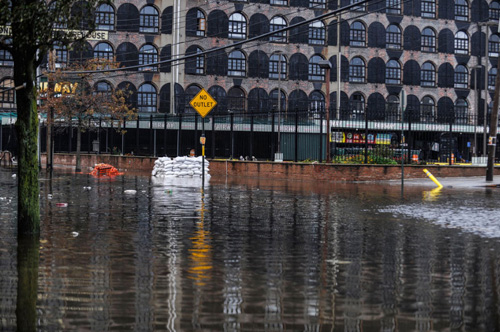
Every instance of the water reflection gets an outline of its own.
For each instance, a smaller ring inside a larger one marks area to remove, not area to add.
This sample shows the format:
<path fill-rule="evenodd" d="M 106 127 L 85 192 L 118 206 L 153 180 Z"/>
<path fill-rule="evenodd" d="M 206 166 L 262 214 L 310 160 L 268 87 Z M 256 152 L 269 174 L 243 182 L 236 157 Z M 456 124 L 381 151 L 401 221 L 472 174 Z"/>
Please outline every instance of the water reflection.
<path fill-rule="evenodd" d="M 367 330 L 498 330 L 499 241 L 488 232 L 495 224 L 485 224 L 482 219 L 499 219 L 498 195 L 480 191 L 467 192 L 444 189 L 430 201 L 420 188 L 408 188 L 402 202 L 398 186 L 322 184 L 243 179 L 211 179 L 202 193 L 198 183 L 190 181 L 165 181 L 142 176 L 126 176 L 100 180 L 91 176 L 56 173 L 52 180 L 41 178 L 42 229 L 40 249 L 21 250 L 33 258 L 39 255 L 38 289 L 30 288 L 18 270 L 33 260 L 18 260 L 15 226 L 15 204 L 5 205 L 0 218 L 1 330 L 12 331 L 17 328 L 16 313 L 38 330 L 159 330 L 178 331 L 201 330 L 297 330 L 301 331 L 334 330 L 356 331 Z M 15 197 L 15 183 L 6 172 L 0 170 L 0 197 Z M 31 305 L 16 305 L 20 297 Z M 32 316 L 35 300 L 37 317 Z M 65 208 L 57 206 L 62 202 L 69 204 Z M 476 229 L 491 226 L 481 232 Z"/>

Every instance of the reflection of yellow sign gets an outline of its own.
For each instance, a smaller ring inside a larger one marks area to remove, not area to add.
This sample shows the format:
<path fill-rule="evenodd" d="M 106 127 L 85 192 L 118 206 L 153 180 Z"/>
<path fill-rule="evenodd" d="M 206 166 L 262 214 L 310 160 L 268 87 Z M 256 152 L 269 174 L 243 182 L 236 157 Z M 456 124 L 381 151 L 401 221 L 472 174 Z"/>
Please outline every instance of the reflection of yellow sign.
<path fill-rule="evenodd" d="M 205 89 L 202 89 L 190 102 L 190 104 L 201 116 L 203 119 L 217 104 L 217 103 Z"/>

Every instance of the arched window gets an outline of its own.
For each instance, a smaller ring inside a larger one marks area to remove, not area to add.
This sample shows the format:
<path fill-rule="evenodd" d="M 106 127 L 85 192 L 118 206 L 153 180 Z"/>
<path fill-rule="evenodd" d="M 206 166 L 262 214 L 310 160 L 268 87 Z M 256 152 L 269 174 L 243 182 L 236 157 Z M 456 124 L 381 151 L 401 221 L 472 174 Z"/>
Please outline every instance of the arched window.
<path fill-rule="evenodd" d="M 139 27 L 139 31 L 145 33 L 159 33 L 159 14 L 157 9 L 154 6 L 148 5 L 141 9 L 140 14 Z"/>
<path fill-rule="evenodd" d="M 192 108 L 192 107 L 190 103 L 193 98 L 202 90 L 199 86 L 192 84 L 185 91 L 185 98 L 184 113 L 188 113 L 192 114 L 197 112 Z"/>
<path fill-rule="evenodd" d="M 55 62 L 55 67 L 58 68 L 64 68 L 67 66 L 68 62 L 68 51 L 66 46 L 62 44 L 58 43 L 57 42 L 54 46 Z"/>
<path fill-rule="evenodd" d="M 455 54 L 463 54 L 467 55 L 469 52 L 469 44 L 468 35 L 463 31 L 458 31 L 455 35 L 454 46 L 455 50 Z"/>
<path fill-rule="evenodd" d="M 461 124 L 467 124 L 468 122 L 468 104 L 466 100 L 462 98 L 460 98 L 456 100 L 455 105 L 455 115 L 456 123 Z"/>
<path fill-rule="evenodd" d="M 195 73 L 201 75 L 203 75 L 205 72 L 205 56 L 203 53 L 195 58 L 196 60 Z M 203 52 L 203 51 L 201 48 L 197 47 L 196 49 L 196 53 L 199 54 Z"/>
<path fill-rule="evenodd" d="M 281 112 L 286 112 L 286 95 L 284 91 L 280 89 L 280 93 L 281 99 L 279 102 L 279 108 L 278 105 L 278 89 L 273 89 L 271 92 L 269 97 L 271 102 L 271 107 L 274 111 L 275 110 L 281 109 Z"/>
<path fill-rule="evenodd" d="M 422 39 L 421 46 L 421 51 L 424 52 L 435 52 L 436 50 L 436 34 L 434 30 L 430 28 L 424 28 L 422 32 L 421 39 Z"/>
<path fill-rule="evenodd" d="M 431 122 L 431 123 L 435 122 L 435 101 L 429 96 L 424 96 L 421 101 L 421 108 L 420 106 L 421 114 L 422 118 L 421 119 L 422 122 Z"/>
<path fill-rule="evenodd" d="M 287 60 L 285 56 L 281 54 L 274 54 L 270 56 L 269 65 L 269 78 L 272 79 L 278 79 L 285 80 L 287 75 Z M 281 67 L 280 69 L 280 65 L 281 63 Z"/>
<path fill-rule="evenodd" d="M 396 121 L 400 120 L 399 115 L 399 97 L 396 95 L 390 95 L 387 97 L 386 106 L 386 112 L 385 119 L 388 121 Z"/>
<path fill-rule="evenodd" d="M 457 88 L 461 88 L 466 89 L 468 86 L 468 72 L 467 68 L 463 65 L 457 65 L 455 69 L 454 80 L 454 87 Z"/>
<path fill-rule="evenodd" d="M 365 63 L 363 59 L 359 57 L 355 57 L 350 61 L 349 66 L 349 82 L 364 83 L 365 81 Z"/>
<path fill-rule="evenodd" d="M 495 82 L 497 73 L 497 69 L 498 68 L 494 67 L 490 69 L 488 73 L 488 90 L 492 90 L 492 92 L 495 88 Z"/>
<path fill-rule="evenodd" d="M 115 18 L 115 14 L 114 9 L 111 5 L 105 4 L 101 4 L 96 8 L 95 15 L 95 21 L 96 29 L 99 30 L 105 30 L 109 31 L 114 30 Z"/>
<path fill-rule="evenodd" d="M 280 16 L 276 16 L 271 19 L 270 24 L 270 32 L 276 31 L 284 28 L 287 26 L 286 22 L 284 18 Z M 273 42 L 283 42 L 283 43 L 287 41 L 287 35 L 286 31 L 282 31 L 270 36 L 269 39 Z"/>
<path fill-rule="evenodd" d="M 96 59 L 100 59 L 113 60 L 114 55 L 113 54 L 113 49 L 111 45 L 105 42 L 102 42 L 97 44 L 94 48 L 94 58 Z"/>
<path fill-rule="evenodd" d="M 326 0 L 309 0 L 309 8 L 314 9 L 325 9 L 326 7 Z"/>
<path fill-rule="evenodd" d="M 240 13 L 233 13 L 229 18 L 228 33 L 229 31 L 229 38 L 236 39 L 244 39 L 246 38 L 247 28 L 247 22 L 245 16 L 244 16 Z"/>
<path fill-rule="evenodd" d="M 320 67 L 319 65 L 319 61 L 324 60 L 321 56 L 317 55 L 315 55 L 310 58 L 309 62 L 308 71 L 308 80 L 313 81 L 319 81 L 323 82 L 325 79 L 325 70 Z"/>
<path fill-rule="evenodd" d="M 361 93 L 357 92 L 352 94 L 349 101 L 351 110 L 351 117 L 349 117 L 353 120 L 364 120 L 365 108 L 365 99 L 364 97 Z"/>
<path fill-rule="evenodd" d="M 401 47 L 401 30 L 397 25 L 393 24 L 390 24 L 386 30 L 386 48 L 391 49 L 400 49 Z"/>
<path fill-rule="evenodd" d="M 323 94 L 319 91 L 316 90 L 312 92 L 311 93 L 309 97 L 309 111 L 311 116 L 316 117 L 320 114 L 324 114 L 325 108 L 325 98 Z"/>
<path fill-rule="evenodd" d="M 53 12 L 57 17 L 54 19 L 53 24 L 53 28 L 58 29 L 65 29 L 67 28 L 66 17 L 61 13 L 55 13 L 55 12 L 57 9 L 57 3 L 56 1 L 52 1 L 49 6 L 49 10 Z"/>
<path fill-rule="evenodd" d="M 386 0 L 386 13 L 391 14 L 401 14 L 401 0 Z"/>
<path fill-rule="evenodd" d="M 10 52 L 6 50 L 0 50 L 0 66 L 13 66 L 13 60 L 12 56 Z M 12 40 L 11 39 L 7 39 L 5 42 L 5 44 L 11 44 Z"/>
<path fill-rule="evenodd" d="M 196 14 L 196 35 L 199 36 L 205 36 L 206 28 L 206 19 L 205 15 L 201 10 L 197 9 Z"/>
<path fill-rule="evenodd" d="M 326 32 L 324 23 L 321 21 L 316 21 L 309 24 L 308 36 L 308 40 L 309 44 L 316 45 L 323 45 L 325 44 L 326 36 Z"/>
<path fill-rule="evenodd" d="M 488 55 L 491 57 L 498 57 L 500 52 L 500 37 L 496 34 L 494 34 L 490 36 L 488 46 Z"/>
<path fill-rule="evenodd" d="M 235 50 L 230 53 L 228 59 L 228 76 L 237 76 L 242 77 L 246 75 L 246 58 L 243 52 L 239 51 L 240 50 Z"/>
<path fill-rule="evenodd" d="M 430 62 L 426 62 L 422 65 L 421 70 L 421 86 L 426 87 L 434 87 L 436 83 L 436 70 L 435 66 L 431 63 Z"/>
<path fill-rule="evenodd" d="M 138 91 L 137 100 L 137 107 L 139 112 L 157 112 L 157 90 L 152 84 L 146 83 L 139 87 Z"/>
<path fill-rule="evenodd" d="M 186 36 L 198 36 L 202 37 L 205 36 L 206 30 L 206 17 L 203 11 L 198 8 L 191 8 L 186 15 Z"/>
<path fill-rule="evenodd" d="M 9 108 L 11 108 L 15 102 L 15 95 L 14 82 L 12 79 L 8 78 L 1 81 L 0 82 L 0 107 Z"/>
<path fill-rule="evenodd" d="M 469 19 L 469 5 L 467 1 L 465 0 L 455 0 L 455 20 L 460 21 L 468 21 Z"/>
<path fill-rule="evenodd" d="M 96 95 L 100 95 L 104 97 L 110 96 L 112 91 L 112 87 L 109 82 L 103 81 L 99 81 L 101 82 L 97 82 L 94 87 L 94 94 Z"/>
<path fill-rule="evenodd" d="M 497 1 L 492 1 L 489 6 L 489 19 L 498 21 L 500 18 L 500 3 Z"/>
<path fill-rule="evenodd" d="M 434 0 L 421 0 L 421 17 L 426 18 L 435 18 L 436 16 L 436 1 Z"/>
<path fill-rule="evenodd" d="M 359 46 L 364 47 L 366 43 L 366 28 L 364 24 L 359 21 L 356 21 L 351 24 L 350 29 L 350 46 Z"/>
<path fill-rule="evenodd" d="M 146 65 L 156 63 L 158 62 L 158 51 L 153 45 L 147 44 L 143 46 L 142 46 L 139 51 L 139 65 Z M 140 67 L 139 70 L 142 71 L 157 71 L 158 69 L 158 65 L 152 65 L 150 66 Z"/>
<path fill-rule="evenodd" d="M 399 62 L 395 60 L 389 60 L 386 65 L 386 78 L 385 83 L 388 84 L 400 84 L 401 82 L 401 66 Z"/>
<path fill-rule="evenodd" d="M 232 87 L 228 92 L 227 96 L 228 106 L 228 111 L 237 113 L 241 113 L 245 112 L 245 94 L 243 90 L 239 87 Z"/>

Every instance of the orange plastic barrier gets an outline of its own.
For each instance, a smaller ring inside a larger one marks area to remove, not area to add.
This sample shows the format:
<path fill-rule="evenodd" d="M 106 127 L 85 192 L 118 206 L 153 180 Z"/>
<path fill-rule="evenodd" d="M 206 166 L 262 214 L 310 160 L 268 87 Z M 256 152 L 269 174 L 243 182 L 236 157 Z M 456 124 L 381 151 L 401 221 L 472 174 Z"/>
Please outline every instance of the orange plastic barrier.
<path fill-rule="evenodd" d="M 94 176 L 110 176 L 123 175 L 123 173 L 121 173 L 114 167 L 112 165 L 106 164 L 101 163 L 96 165 L 93 170 L 90 174 Z"/>

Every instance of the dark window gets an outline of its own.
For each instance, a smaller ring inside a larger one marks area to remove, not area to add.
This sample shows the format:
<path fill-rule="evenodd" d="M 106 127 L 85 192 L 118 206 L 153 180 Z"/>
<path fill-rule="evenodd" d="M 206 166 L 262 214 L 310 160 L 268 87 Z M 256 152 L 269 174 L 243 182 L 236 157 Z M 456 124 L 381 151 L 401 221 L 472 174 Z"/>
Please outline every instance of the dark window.
<path fill-rule="evenodd" d="M 366 30 L 365 25 L 358 21 L 351 23 L 350 30 L 350 46 L 360 46 L 364 47 L 366 43 Z"/>
<path fill-rule="evenodd" d="M 270 25 L 270 30 L 271 32 L 276 31 L 282 29 L 286 27 L 286 21 L 282 17 L 278 16 L 271 18 Z M 269 40 L 273 42 L 286 42 L 287 36 L 286 30 L 275 34 L 269 37 Z"/>
<path fill-rule="evenodd" d="M 108 97 L 111 95 L 112 89 L 111 85 L 107 82 L 103 81 L 96 83 L 94 87 L 94 93 L 95 95 L 99 95 L 103 97 Z"/>
<path fill-rule="evenodd" d="M 460 21 L 468 21 L 469 19 L 469 11 L 468 2 L 465 0 L 455 0 L 455 20 Z"/>
<path fill-rule="evenodd" d="M 156 112 L 157 108 L 157 91 L 155 87 L 148 83 L 146 83 L 139 87 L 138 93 L 138 97 L 137 107 L 139 112 Z"/>
<path fill-rule="evenodd" d="M 386 48 L 391 49 L 400 49 L 401 47 L 401 31 L 399 27 L 396 25 L 393 24 L 389 25 L 386 31 Z"/>
<path fill-rule="evenodd" d="M 457 65 L 455 69 L 454 78 L 454 87 L 457 88 L 461 88 L 466 89 L 468 86 L 468 72 L 466 67 L 462 65 Z"/>
<path fill-rule="evenodd" d="M 111 6 L 107 4 L 102 4 L 97 7 L 95 14 L 95 18 L 96 28 L 98 30 L 114 30 L 115 18 L 114 8 Z"/>
<path fill-rule="evenodd" d="M 153 45 L 147 44 L 146 43 L 139 51 L 139 65 L 144 65 L 156 63 L 158 62 L 158 54 L 157 50 Z M 157 71 L 158 69 L 158 65 L 152 65 L 150 66 L 140 67 L 139 70 L 142 71 Z"/>
<path fill-rule="evenodd" d="M 431 123 L 435 121 L 435 102 L 430 96 L 426 96 L 422 98 L 421 105 L 420 110 L 421 108 L 422 121 L 425 122 L 431 122 Z"/>
<path fill-rule="evenodd" d="M 352 8 L 351 10 L 356 11 L 364 11 L 366 10 L 366 6 L 365 4 L 361 4 L 361 5 L 353 7 Z M 360 0 L 350 0 L 350 4 L 354 4 L 362 1 Z"/>
<path fill-rule="evenodd" d="M 195 45 L 191 45 L 187 50 L 185 55 L 201 54 L 198 56 L 187 59 L 186 58 L 185 67 L 186 74 L 197 75 L 201 75 L 205 74 L 205 55 L 200 53 L 204 52 L 201 48 Z"/>
<path fill-rule="evenodd" d="M 431 63 L 430 62 L 426 62 L 422 65 L 421 72 L 421 86 L 426 87 L 434 87 L 436 83 L 436 70 L 435 66 Z"/>
<path fill-rule="evenodd" d="M 456 123 L 461 124 L 467 124 L 468 122 L 468 104 L 466 100 L 462 98 L 458 99 L 455 104 L 455 115 Z"/>
<path fill-rule="evenodd" d="M 316 117 L 320 114 L 324 113 L 325 109 L 325 98 L 323 94 L 321 92 L 317 91 L 312 91 L 309 97 L 309 111 L 311 116 Z"/>
<path fill-rule="evenodd" d="M 489 6 L 489 19 L 492 20 L 499 20 L 500 18 L 500 3 L 497 1 L 492 1 Z"/>
<path fill-rule="evenodd" d="M 434 0 L 421 0 L 421 16 L 425 18 L 435 18 L 436 16 L 436 1 Z"/>
<path fill-rule="evenodd" d="M 114 55 L 113 54 L 113 49 L 110 44 L 109 44 L 105 42 L 101 42 L 96 45 L 94 49 L 94 58 L 98 59 L 102 59 L 109 60 L 109 61 L 113 60 Z"/>
<path fill-rule="evenodd" d="M 66 46 L 61 44 L 55 44 L 54 47 L 55 63 L 55 67 L 58 68 L 64 68 L 67 66 L 68 60 L 68 51 Z"/>
<path fill-rule="evenodd" d="M 13 60 L 12 56 L 10 52 L 5 50 L 0 50 L 0 66 L 13 66 Z"/>
<path fill-rule="evenodd" d="M 400 120 L 399 115 L 399 109 L 400 105 L 399 98 L 397 95 L 390 95 L 387 97 L 386 106 L 386 110 L 385 119 L 388 121 L 398 121 Z"/>
<path fill-rule="evenodd" d="M 281 98 L 279 101 L 279 108 L 278 105 L 278 89 L 273 89 L 275 90 L 272 90 L 269 96 L 272 110 L 276 110 L 280 109 L 283 112 L 287 111 L 286 110 L 286 95 L 284 91 L 280 89 L 280 92 Z"/>
<path fill-rule="evenodd" d="M 352 82 L 361 83 L 365 82 L 365 62 L 359 57 L 355 57 L 350 61 L 349 68 L 349 82 Z"/>
<path fill-rule="evenodd" d="M 140 22 L 139 31 L 146 33 L 159 33 L 159 14 L 156 8 L 148 5 L 142 8 L 140 12 Z"/>
<path fill-rule="evenodd" d="M 283 80 L 286 79 L 287 69 L 287 61 L 286 57 L 280 54 L 274 54 L 270 57 L 269 64 L 269 78 L 272 79 L 277 79 L 279 78 Z M 281 70 L 280 67 L 280 62 L 281 64 Z"/>
<path fill-rule="evenodd" d="M 319 65 L 319 61 L 324 60 L 323 58 L 317 55 L 315 55 L 310 58 L 309 62 L 308 73 L 308 80 L 313 81 L 319 81 L 323 82 L 325 79 L 325 70 L 320 67 Z"/>
<path fill-rule="evenodd" d="M 495 88 L 495 83 L 497 72 L 497 68 L 491 68 L 488 73 L 488 90 L 492 90 L 492 92 Z"/>
<path fill-rule="evenodd" d="M 326 36 L 326 32 L 324 23 L 321 21 L 316 21 L 309 24 L 308 36 L 308 40 L 309 44 L 316 45 L 323 45 L 325 44 Z"/>
<path fill-rule="evenodd" d="M 466 33 L 462 31 L 458 31 L 455 35 L 454 47 L 455 49 L 455 54 L 468 54 L 469 52 L 469 42 L 468 37 Z"/>
<path fill-rule="evenodd" d="M 386 12 L 390 14 L 401 14 L 401 0 L 386 0 Z"/>
<path fill-rule="evenodd" d="M 273 5 L 281 5 L 285 6 L 288 5 L 288 0 L 270 0 L 270 4 Z"/>
<path fill-rule="evenodd" d="M 206 26 L 206 19 L 204 14 L 201 10 L 197 10 L 196 13 L 196 35 L 199 36 L 205 36 Z"/>
<path fill-rule="evenodd" d="M 206 28 L 206 18 L 204 12 L 197 8 L 191 8 L 186 15 L 186 36 L 198 36 L 202 37 L 205 36 Z"/>
<path fill-rule="evenodd" d="M 205 70 L 205 55 L 203 54 L 198 56 L 194 59 L 196 59 L 196 63 L 195 72 L 197 74 L 204 74 Z M 197 47 L 196 53 L 202 53 L 203 51 L 202 49 L 198 48 Z"/>
<path fill-rule="evenodd" d="M 309 8 L 316 9 L 325 9 L 326 7 L 326 0 L 309 0 Z"/>
<path fill-rule="evenodd" d="M 389 60 L 386 65 L 386 78 L 385 83 L 388 84 L 400 84 L 401 82 L 401 66 L 399 62 L 395 60 Z"/>
<path fill-rule="evenodd" d="M 4 105 L 7 104 L 14 104 L 15 100 L 15 96 L 14 81 L 11 79 L 5 79 L 0 82 L 0 107 L 7 107 L 9 108 L 13 106 L 11 105 Z"/>
<path fill-rule="evenodd" d="M 498 35 L 494 34 L 492 35 L 491 35 L 489 39 L 488 50 L 488 55 L 491 57 L 498 57 L 500 52 L 500 39 Z"/>
<path fill-rule="evenodd" d="M 350 100 L 351 115 L 350 119 L 355 120 L 362 120 L 364 119 L 365 107 L 365 100 L 364 96 L 360 93 L 355 93 L 351 95 Z"/>
<path fill-rule="evenodd" d="M 190 85 L 185 91 L 185 98 L 184 103 L 185 101 L 184 109 L 184 113 L 188 113 L 192 114 L 196 112 L 191 106 L 190 102 L 201 90 L 200 86 L 194 85 Z"/>
<path fill-rule="evenodd" d="M 422 32 L 422 37 L 421 51 L 424 52 L 435 52 L 436 50 L 436 35 L 433 29 L 429 28 L 425 28 Z"/>
<path fill-rule="evenodd" d="M 228 28 L 229 34 L 229 38 L 238 39 L 244 39 L 246 38 L 247 28 L 247 23 L 245 17 L 240 13 L 233 13 L 229 18 L 229 24 Z"/>
<path fill-rule="evenodd" d="M 67 28 L 67 24 L 66 22 L 67 18 L 60 12 L 62 11 L 56 12 L 58 9 L 57 3 L 56 1 L 52 1 L 49 6 L 49 10 L 53 13 L 54 17 L 53 28 L 58 29 L 65 29 Z"/>
<path fill-rule="evenodd" d="M 228 59 L 228 76 L 245 76 L 246 74 L 246 58 L 244 54 L 240 51 L 239 50 L 235 50 L 230 53 Z"/>
<path fill-rule="evenodd" d="M 243 90 L 238 87 L 234 87 L 229 90 L 227 95 L 228 107 L 228 111 L 234 112 L 237 113 L 241 113 L 245 112 L 245 94 Z"/>

